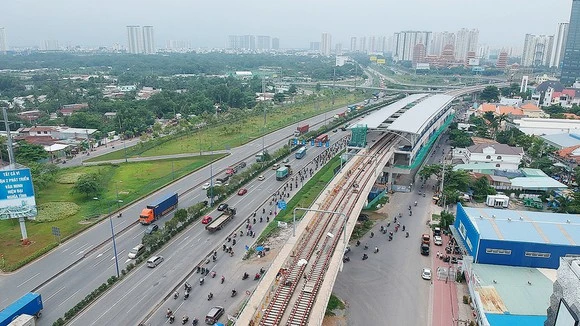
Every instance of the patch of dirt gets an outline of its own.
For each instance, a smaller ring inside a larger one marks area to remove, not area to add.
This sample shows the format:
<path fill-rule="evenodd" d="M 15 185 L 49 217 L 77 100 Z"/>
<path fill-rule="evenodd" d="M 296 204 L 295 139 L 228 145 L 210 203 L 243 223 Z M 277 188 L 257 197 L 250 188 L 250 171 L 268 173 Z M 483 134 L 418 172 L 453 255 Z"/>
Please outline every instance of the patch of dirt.
<path fill-rule="evenodd" d="M 347 326 L 347 320 L 346 316 L 340 316 L 336 315 L 338 316 L 326 316 L 324 317 L 322 325 L 325 326 Z"/>
<path fill-rule="evenodd" d="M 292 236 L 292 227 L 293 226 L 289 225 L 285 228 L 278 228 L 277 232 L 266 240 L 262 245 L 265 247 L 269 247 L 270 249 L 266 255 L 266 256 L 261 258 L 254 254 L 247 262 L 252 263 L 259 260 L 260 263 L 266 262 L 270 262 L 274 260 L 274 259 L 290 237 Z"/>

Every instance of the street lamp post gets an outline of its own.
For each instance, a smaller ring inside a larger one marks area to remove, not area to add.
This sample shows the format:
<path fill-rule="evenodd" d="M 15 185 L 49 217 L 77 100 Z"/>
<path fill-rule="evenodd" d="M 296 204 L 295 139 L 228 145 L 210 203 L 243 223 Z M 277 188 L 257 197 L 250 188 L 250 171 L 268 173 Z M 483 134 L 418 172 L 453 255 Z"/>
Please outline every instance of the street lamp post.
<path fill-rule="evenodd" d="M 307 211 L 311 211 L 320 213 L 324 213 L 337 214 L 343 217 L 344 217 L 343 228 L 343 241 L 345 245 L 347 243 L 346 238 L 346 229 L 345 229 L 347 218 L 346 214 L 341 212 L 324 210 L 312 209 L 308 208 L 296 207 L 293 211 L 293 237 L 297 236 L 296 235 L 296 211 L 298 210 Z"/>
<path fill-rule="evenodd" d="M 118 278 L 120 276 L 119 272 L 118 253 L 117 255 L 116 242 L 114 228 L 110 212 L 111 206 L 109 206 L 109 212 L 108 216 L 110 224 L 110 228 L 111 230 L 113 247 L 115 260 L 116 270 L 116 274 Z M 92 198 L 97 201 L 100 199 L 97 197 Z M 119 202 L 117 199 L 117 203 Z"/>
<path fill-rule="evenodd" d="M 213 160 L 210 164 L 210 207 L 213 207 L 213 203 L 214 199 L 213 192 L 214 185 L 213 180 Z M 211 146 L 210 145 L 210 150 L 213 156 L 213 151 Z"/>

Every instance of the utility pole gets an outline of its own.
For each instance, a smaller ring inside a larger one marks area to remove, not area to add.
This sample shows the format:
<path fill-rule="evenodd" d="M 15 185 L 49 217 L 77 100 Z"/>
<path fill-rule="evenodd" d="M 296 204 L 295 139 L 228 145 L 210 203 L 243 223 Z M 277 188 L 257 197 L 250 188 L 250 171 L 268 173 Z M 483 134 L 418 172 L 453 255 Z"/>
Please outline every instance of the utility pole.
<path fill-rule="evenodd" d="M 336 64 L 335 62 L 335 66 L 333 70 L 333 79 L 332 96 L 332 107 L 334 107 L 335 101 L 335 88 L 336 70 Z"/>
<path fill-rule="evenodd" d="M 440 188 L 440 195 L 443 200 L 443 205 L 442 207 L 445 212 L 446 199 L 443 195 L 444 182 L 445 176 L 445 153 L 443 153 L 442 162 L 443 160 L 442 171 L 442 178 Z"/>

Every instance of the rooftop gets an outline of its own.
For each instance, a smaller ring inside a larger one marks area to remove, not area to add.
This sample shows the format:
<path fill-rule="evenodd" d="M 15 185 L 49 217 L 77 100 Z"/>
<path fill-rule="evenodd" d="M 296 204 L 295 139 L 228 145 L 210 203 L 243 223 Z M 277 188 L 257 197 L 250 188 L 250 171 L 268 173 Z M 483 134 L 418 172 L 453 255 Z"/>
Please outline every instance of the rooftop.
<path fill-rule="evenodd" d="M 477 290 L 490 325 L 542 325 L 546 318 L 546 310 L 550 303 L 550 296 L 553 290 L 553 283 L 555 279 L 555 271 L 551 270 L 532 268 L 482 264 L 473 264 L 472 269 L 478 284 Z"/>
<path fill-rule="evenodd" d="M 564 148 L 573 146 L 580 145 L 580 134 L 568 133 L 561 133 L 557 134 L 553 134 L 540 136 L 549 143 L 553 144 L 560 148 Z"/>
<path fill-rule="evenodd" d="M 428 97 L 404 113 L 387 128 L 392 131 L 400 131 L 415 134 L 419 134 L 426 127 L 424 126 L 445 107 L 450 104 L 454 97 L 449 95 L 439 94 Z"/>
<path fill-rule="evenodd" d="M 548 212 L 503 210 L 488 208 L 478 208 L 461 206 L 467 215 L 472 221 L 476 227 L 482 239 L 526 242 L 533 243 L 554 244 L 570 246 L 576 246 L 580 245 L 580 215 L 574 214 L 564 214 Z"/>
<path fill-rule="evenodd" d="M 423 98 L 429 94 L 413 94 L 391 104 L 387 106 L 381 108 L 350 127 L 351 129 L 356 127 L 359 125 L 365 125 L 371 129 L 376 129 L 388 119 L 395 113 L 406 106 Z"/>
<path fill-rule="evenodd" d="M 523 148 L 519 147 L 514 147 L 504 144 L 497 143 L 493 144 L 479 144 L 468 147 L 468 150 L 472 153 L 483 153 L 485 148 L 492 148 L 495 150 L 495 154 L 508 155 L 514 155 L 518 156 L 523 154 Z"/>
<path fill-rule="evenodd" d="M 458 164 L 453 166 L 453 170 L 455 171 L 460 170 L 493 170 L 497 169 L 496 164 L 494 163 L 472 163 L 468 164 Z"/>
<path fill-rule="evenodd" d="M 520 188 L 530 190 L 566 189 L 567 186 L 548 176 L 542 177 L 532 177 L 528 176 L 526 177 L 516 177 L 510 180 L 513 188 Z"/>

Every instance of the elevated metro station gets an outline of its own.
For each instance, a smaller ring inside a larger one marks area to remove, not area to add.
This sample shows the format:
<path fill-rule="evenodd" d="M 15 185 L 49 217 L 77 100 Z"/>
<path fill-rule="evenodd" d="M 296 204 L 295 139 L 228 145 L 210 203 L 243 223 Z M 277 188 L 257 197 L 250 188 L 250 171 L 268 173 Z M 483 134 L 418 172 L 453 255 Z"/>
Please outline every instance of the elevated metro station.
<path fill-rule="evenodd" d="M 397 136 L 398 140 L 393 149 L 394 153 L 388 164 L 384 167 L 382 179 L 387 185 L 389 190 L 404 190 L 409 188 L 411 178 L 402 182 L 404 186 L 400 187 L 394 186 L 398 175 L 413 175 L 416 169 L 421 165 L 432 145 L 453 119 L 452 103 L 456 96 L 441 94 L 432 95 L 421 93 L 411 95 L 375 111 L 354 124 L 350 128 L 352 132 L 351 142 L 343 159 L 348 159 L 355 155 L 360 150 L 386 134 L 392 134 Z"/>

